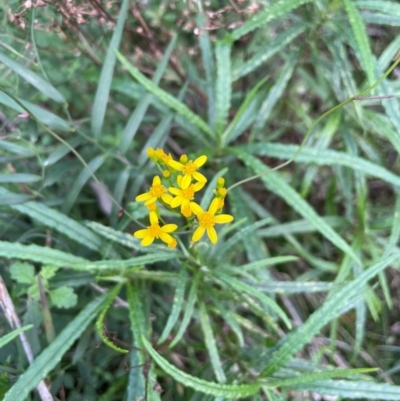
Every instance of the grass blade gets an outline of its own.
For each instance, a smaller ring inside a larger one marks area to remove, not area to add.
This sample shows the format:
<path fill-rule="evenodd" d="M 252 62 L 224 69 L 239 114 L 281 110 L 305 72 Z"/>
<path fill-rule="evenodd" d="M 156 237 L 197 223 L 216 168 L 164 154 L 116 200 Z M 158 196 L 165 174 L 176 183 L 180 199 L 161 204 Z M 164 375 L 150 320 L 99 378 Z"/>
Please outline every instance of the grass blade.
<path fill-rule="evenodd" d="M 376 80 L 374 69 L 374 65 L 372 53 L 369 42 L 365 27 L 359 12 L 356 7 L 353 1 L 349 0 L 343 0 L 348 17 L 348 18 L 354 34 L 358 47 L 361 57 L 363 68 L 366 73 L 368 79 L 369 85 L 373 85 Z"/>
<path fill-rule="evenodd" d="M 225 374 L 223 370 L 222 363 L 218 351 L 215 337 L 214 336 L 210 319 L 204 302 L 200 302 L 199 307 L 199 312 L 200 322 L 205 340 L 205 344 L 209 355 L 214 372 L 218 382 L 222 383 L 226 383 L 226 378 Z"/>
<path fill-rule="evenodd" d="M 144 346 L 156 363 L 169 375 L 177 381 L 187 387 L 193 388 L 194 390 L 217 397 L 221 396 L 227 399 L 240 399 L 257 393 L 261 385 L 257 383 L 246 385 L 229 385 L 210 382 L 197 378 L 179 370 L 163 358 L 153 349 L 148 341 L 143 337 L 142 339 Z"/>
<path fill-rule="evenodd" d="M 187 282 L 188 274 L 187 276 L 187 271 L 182 265 L 180 270 L 179 277 L 176 286 L 174 298 L 171 312 L 168 318 L 167 322 L 161 335 L 158 341 L 158 345 L 162 343 L 166 340 L 173 328 L 179 317 L 180 312 L 183 306 L 184 300 L 184 295 Z"/>
<path fill-rule="evenodd" d="M 216 49 L 217 74 L 216 85 L 216 131 L 220 136 L 227 125 L 229 111 L 231 103 L 231 61 L 230 57 L 231 45 L 228 41 L 217 42 Z"/>
<path fill-rule="evenodd" d="M 55 87 L 32 71 L 24 66 L 13 60 L 8 57 L 0 52 L 0 63 L 2 63 L 19 75 L 27 82 L 28 82 L 43 94 L 47 97 L 59 103 L 66 103 L 66 99 L 64 97 Z"/>
<path fill-rule="evenodd" d="M 152 100 L 153 95 L 147 93 L 140 101 L 131 115 L 125 128 L 120 141 L 119 148 L 120 152 L 124 155 L 128 150 L 131 143 L 143 119 Z M 168 61 L 175 46 L 177 38 L 177 35 L 175 35 L 170 42 L 164 55 L 162 59 L 158 65 L 157 69 L 153 76 L 152 81 L 154 85 L 158 85 L 165 70 L 168 64 Z"/>
<path fill-rule="evenodd" d="M 149 92 L 156 96 L 163 103 L 177 112 L 187 119 L 198 128 L 212 138 L 216 137 L 213 131 L 204 120 L 194 113 L 183 103 L 165 91 L 161 89 L 128 62 L 126 58 L 117 51 L 117 56 L 120 62 L 137 81 Z"/>
<path fill-rule="evenodd" d="M 17 329 L 12 331 L 12 332 L 2 336 L 0 339 L 0 349 L 10 342 L 15 338 L 19 336 L 19 334 L 25 331 L 29 330 L 35 326 L 31 324 L 30 324 Z"/>
<path fill-rule="evenodd" d="M 267 189 L 275 193 L 287 202 L 290 206 L 314 225 L 320 233 L 326 237 L 329 241 L 358 262 L 358 258 L 350 246 L 328 225 L 325 222 L 314 210 L 290 185 L 275 172 L 274 172 L 264 165 L 261 161 L 242 151 L 234 150 L 235 154 L 244 161 L 246 165 L 250 167 L 256 174 L 260 174 L 260 178 L 264 183 Z"/>
<path fill-rule="evenodd" d="M 73 205 L 77 199 L 82 189 L 87 182 L 93 175 L 96 170 L 101 167 L 104 162 L 106 157 L 102 155 L 99 155 L 94 158 L 87 164 L 88 168 L 86 167 L 83 168 L 80 173 L 77 177 L 68 194 L 63 205 L 62 211 L 64 214 L 68 214 Z"/>
<path fill-rule="evenodd" d="M 282 0 L 272 3 L 262 11 L 258 13 L 253 17 L 249 19 L 240 27 L 234 30 L 231 35 L 232 39 L 236 40 L 240 38 L 248 33 L 278 17 L 283 16 L 291 11 L 291 10 L 311 1 L 313 0 Z"/>
<path fill-rule="evenodd" d="M 107 104 L 116 61 L 116 56 L 115 52 L 119 47 L 124 29 L 124 25 L 128 10 L 129 4 L 129 0 L 124 0 L 121 7 L 117 23 L 111 40 L 109 45 L 104 63 L 102 69 L 93 105 L 91 120 L 91 128 L 95 137 L 99 137 L 101 133 L 103 126 Z"/>

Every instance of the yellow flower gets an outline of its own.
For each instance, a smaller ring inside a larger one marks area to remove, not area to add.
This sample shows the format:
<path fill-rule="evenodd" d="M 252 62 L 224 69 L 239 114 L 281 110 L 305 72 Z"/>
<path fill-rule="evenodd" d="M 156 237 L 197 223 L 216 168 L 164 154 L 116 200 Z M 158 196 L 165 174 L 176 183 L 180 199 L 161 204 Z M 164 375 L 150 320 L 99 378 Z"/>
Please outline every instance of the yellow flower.
<path fill-rule="evenodd" d="M 167 179 L 171 176 L 171 175 L 170 171 L 166 170 L 164 170 L 163 173 L 163 177 Z"/>
<path fill-rule="evenodd" d="M 192 241 L 196 242 L 200 240 L 206 231 L 209 238 L 214 245 L 218 240 L 216 231 L 214 227 L 215 224 L 225 224 L 233 221 L 233 216 L 226 214 L 215 215 L 219 207 L 219 199 L 214 198 L 210 205 L 208 211 L 204 211 L 197 203 L 193 202 L 190 203 L 190 207 L 197 218 L 199 226 L 195 231 L 192 237 Z"/>
<path fill-rule="evenodd" d="M 177 207 L 182 204 L 182 208 L 190 203 L 194 198 L 195 193 L 203 188 L 205 184 L 204 182 L 198 182 L 194 184 L 190 185 L 186 188 L 183 187 L 183 183 L 184 179 L 181 175 L 177 177 L 177 182 L 180 188 L 169 187 L 169 192 L 175 196 L 169 205 L 173 208 Z"/>
<path fill-rule="evenodd" d="M 182 189 L 188 188 L 191 182 L 192 178 L 200 182 L 206 183 L 207 181 L 206 177 L 202 174 L 197 171 L 197 169 L 204 165 L 207 159 L 206 155 L 202 155 L 195 160 L 194 161 L 190 160 L 183 164 L 179 162 L 172 160 L 169 161 L 169 166 L 175 169 L 184 173 L 182 184 Z M 182 161 L 182 156 L 181 159 Z"/>
<path fill-rule="evenodd" d="M 164 242 L 169 245 L 169 244 L 173 245 L 173 241 L 177 242 L 169 233 L 174 231 L 179 227 L 175 224 L 167 224 L 162 227 L 160 227 L 157 216 L 155 212 L 150 212 L 150 217 L 149 215 L 151 225 L 145 229 L 137 230 L 133 235 L 137 238 L 142 239 L 141 244 L 143 246 L 147 246 L 153 243 L 154 240 L 159 238 Z"/>
<path fill-rule="evenodd" d="M 168 205 L 173 199 L 171 195 L 167 193 L 167 189 L 161 184 L 160 176 L 155 176 L 153 179 L 152 185 L 149 192 L 138 195 L 135 199 L 136 201 L 140 202 L 144 201 L 146 206 L 157 201 L 160 197 Z"/>

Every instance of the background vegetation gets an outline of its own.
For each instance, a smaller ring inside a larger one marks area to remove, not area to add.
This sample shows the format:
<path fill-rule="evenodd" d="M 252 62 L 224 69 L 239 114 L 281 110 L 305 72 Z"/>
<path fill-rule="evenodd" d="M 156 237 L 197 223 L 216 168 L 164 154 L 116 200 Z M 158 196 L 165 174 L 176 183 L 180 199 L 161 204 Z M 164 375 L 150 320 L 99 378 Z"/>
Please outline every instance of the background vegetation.
<path fill-rule="evenodd" d="M 4 313 L 0 317 L 0 398 L 7 401 L 38 400 L 218 400 L 232 399 L 263 400 L 371 399 L 400 400 L 398 317 L 400 207 L 399 188 L 400 115 L 398 71 L 394 67 L 400 44 L 400 4 L 384 0 L 177 1 L 19 1 L 8 0 L 0 4 L 0 273 L 0 304 Z M 147 147 L 160 147 L 177 157 L 186 152 L 191 159 L 204 153 L 209 158 L 204 170 L 210 183 L 200 204 L 208 208 L 217 177 L 224 176 L 228 188 L 254 175 L 260 176 L 229 189 L 225 208 L 236 220 L 222 229 L 215 247 L 205 240 L 193 245 L 185 233 L 175 251 L 161 245 L 142 248 L 131 233 L 147 222 L 147 210 L 133 199 L 147 189 L 156 170 L 146 156 Z M 296 156 L 294 161 L 278 171 L 271 169 Z"/>

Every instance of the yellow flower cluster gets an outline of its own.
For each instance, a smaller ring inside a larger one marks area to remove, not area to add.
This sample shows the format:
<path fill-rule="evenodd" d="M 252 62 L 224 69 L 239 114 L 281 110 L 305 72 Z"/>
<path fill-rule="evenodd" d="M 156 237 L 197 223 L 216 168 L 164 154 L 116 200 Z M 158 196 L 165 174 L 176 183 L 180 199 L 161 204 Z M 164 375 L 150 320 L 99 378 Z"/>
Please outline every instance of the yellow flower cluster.
<path fill-rule="evenodd" d="M 206 177 L 198 171 L 207 162 L 207 157 L 203 155 L 194 160 L 189 160 L 185 154 L 180 157 L 179 161 L 174 160 L 171 154 L 167 154 L 161 149 L 148 148 L 147 152 L 148 156 L 156 164 L 162 173 L 162 179 L 158 174 L 154 177 L 150 189 L 146 192 L 137 196 L 136 201 L 143 202 L 149 211 L 150 226 L 135 232 L 134 236 L 141 239 L 141 246 L 147 246 L 153 243 L 155 239 L 159 239 L 172 248 L 177 247 L 177 240 L 171 234 L 179 227 L 175 224 L 165 224 L 160 227 L 160 219 L 163 223 L 160 213 L 159 204 L 170 210 L 180 207 L 180 212 L 187 220 L 187 226 L 195 231 L 192 236 L 193 243 L 199 241 L 206 231 L 211 242 L 215 244 L 218 238 L 214 225 L 228 223 L 233 220 L 233 216 L 226 214 L 221 214 L 227 192 L 224 178 L 218 178 L 216 187 L 213 191 L 214 197 L 207 211 L 205 211 L 195 201 L 195 194 L 203 188 L 207 181 Z"/>

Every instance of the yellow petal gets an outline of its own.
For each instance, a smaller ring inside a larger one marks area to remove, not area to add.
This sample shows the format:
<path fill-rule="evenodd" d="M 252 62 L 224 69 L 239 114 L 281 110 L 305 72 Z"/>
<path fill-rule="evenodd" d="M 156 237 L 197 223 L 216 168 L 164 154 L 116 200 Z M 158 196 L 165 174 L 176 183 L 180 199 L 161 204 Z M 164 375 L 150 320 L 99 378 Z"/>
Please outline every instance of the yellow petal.
<path fill-rule="evenodd" d="M 160 185 L 161 183 L 160 177 L 159 176 L 155 176 L 153 179 L 152 185 L 154 186 L 156 185 Z"/>
<path fill-rule="evenodd" d="M 132 234 L 137 238 L 143 239 L 144 238 L 148 235 L 148 230 L 146 229 L 142 229 L 137 231 Z"/>
<path fill-rule="evenodd" d="M 156 202 L 157 198 L 153 196 L 152 196 L 143 204 L 146 206 L 150 205 L 151 204 Z"/>
<path fill-rule="evenodd" d="M 153 224 L 158 224 L 158 218 L 156 213 L 152 211 L 152 213 L 151 211 L 149 216 L 150 220 L 150 223 Z"/>
<path fill-rule="evenodd" d="M 141 246 L 147 246 L 153 243 L 153 242 L 155 238 L 156 237 L 154 237 L 150 235 L 146 236 L 141 242 Z"/>
<path fill-rule="evenodd" d="M 170 191 L 168 192 L 172 193 L 172 194 L 177 196 L 178 195 L 182 195 L 182 190 L 177 188 L 171 187 L 167 189 Z"/>
<path fill-rule="evenodd" d="M 206 183 L 207 181 L 206 177 L 202 174 L 196 171 L 192 174 L 193 176 L 197 181 Z"/>
<path fill-rule="evenodd" d="M 161 195 L 161 199 L 167 204 L 170 204 L 173 198 L 170 194 L 167 194 L 165 193 Z"/>
<path fill-rule="evenodd" d="M 215 215 L 215 214 L 219 207 L 219 202 L 217 198 L 214 198 L 211 203 L 208 211 L 213 215 Z"/>
<path fill-rule="evenodd" d="M 199 157 L 194 161 L 194 163 L 196 166 L 198 168 L 204 165 L 207 160 L 207 156 L 203 155 Z"/>
<path fill-rule="evenodd" d="M 203 210 L 198 204 L 194 202 L 191 202 L 190 205 L 190 207 L 194 214 L 199 215 L 205 212 Z"/>
<path fill-rule="evenodd" d="M 205 183 L 206 182 L 196 182 L 193 186 L 195 192 L 199 191 L 200 190 L 204 187 Z"/>
<path fill-rule="evenodd" d="M 217 240 L 217 233 L 214 227 L 209 227 L 207 230 L 207 234 L 210 240 L 213 244 L 216 244 Z"/>
<path fill-rule="evenodd" d="M 175 197 L 169 204 L 171 208 L 174 208 L 179 206 L 180 204 L 181 206 L 182 200 L 183 198 L 179 196 Z"/>
<path fill-rule="evenodd" d="M 233 216 L 226 214 L 223 214 L 215 216 L 215 220 L 214 218 L 215 223 L 220 224 L 225 224 L 230 222 L 234 220 Z"/>
<path fill-rule="evenodd" d="M 195 231 L 192 237 L 192 241 L 195 242 L 199 241 L 204 234 L 205 230 L 204 228 L 199 226 Z"/>
<path fill-rule="evenodd" d="M 187 189 L 189 186 L 191 182 L 191 176 L 185 174 L 185 175 L 182 180 L 181 183 L 181 188 L 183 189 Z"/>
<path fill-rule="evenodd" d="M 161 231 L 165 233 L 170 233 L 176 230 L 179 227 L 175 224 L 167 224 L 162 227 L 161 226 Z"/>
<path fill-rule="evenodd" d="M 174 160 L 170 160 L 169 162 L 169 166 L 175 169 L 175 170 L 182 171 L 184 167 L 185 166 L 180 163 Z"/>
<path fill-rule="evenodd" d="M 173 241 L 173 237 L 170 235 L 166 233 L 162 232 L 160 234 L 160 239 L 167 244 Z"/>
<path fill-rule="evenodd" d="M 145 201 L 151 198 L 153 196 L 149 193 L 144 193 L 139 195 L 134 199 L 139 202 Z"/>
<path fill-rule="evenodd" d="M 181 184 L 183 176 L 179 175 L 177 177 L 177 182 L 179 187 L 182 188 Z"/>

